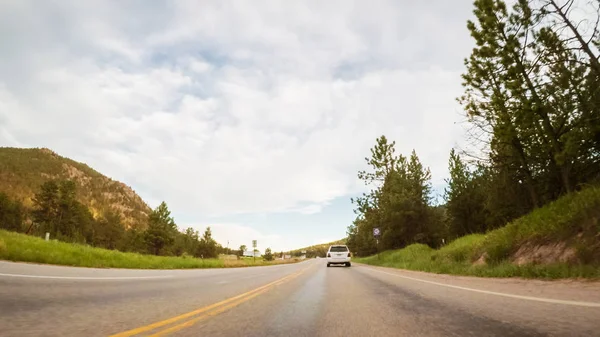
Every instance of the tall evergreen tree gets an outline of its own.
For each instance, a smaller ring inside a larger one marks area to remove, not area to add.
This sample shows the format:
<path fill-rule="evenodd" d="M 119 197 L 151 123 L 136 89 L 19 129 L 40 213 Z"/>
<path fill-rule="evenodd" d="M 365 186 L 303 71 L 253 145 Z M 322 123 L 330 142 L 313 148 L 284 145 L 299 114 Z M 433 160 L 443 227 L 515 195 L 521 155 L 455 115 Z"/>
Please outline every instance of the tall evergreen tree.
<path fill-rule="evenodd" d="M 450 153 L 449 166 L 450 177 L 447 181 L 448 186 L 445 191 L 446 207 L 449 218 L 449 229 L 450 233 L 454 238 L 473 233 L 484 232 L 489 228 L 487 212 L 485 205 L 486 200 L 482 178 L 482 171 L 471 172 L 467 166 L 453 148 Z"/>
<path fill-rule="evenodd" d="M 409 244 L 418 242 L 436 245 L 438 235 L 436 231 L 440 224 L 433 222 L 442 218 L 434 214 L 430 204 L 431 196 L 430 171 L 422 165 L 414 150 L 408 160 L 405 156 L 395 154 L 394 142 L 389 143 L 386 136 L 379 137 L 375 146 L 371 151 L 372 158 L 366 158 L 367 163 L 371 166 L 371 171 L 359 171 L 359 177 L 367 184 L 373 187 L 369 194 L 352 200 L 357 206 L 355 210 L 357 217 L 352 225 L 348 227 L 348 244 L 357 255 L 366 255 L 374 253 L 378 248 L 372 233 L 373 228 L 378 227 L 382 233 L 379 249 L 386 249 L 399 248 Z"/>
<path fill-rule="evenodd" d="M 203 258 L 217 258 L 218 256 L 217 245 L 216 241 L 212 237 L 212 233 L 210 227 L 207 227 L 201 238 L 199 243 L 197 252 L 197 256 L 201 256 Z"/>
<path fill-rule="evenodd" d="M 39 231 L 44 232 L 49 232 L 51 236 L 64 241 L 81 242 L 93 243 L 93 232 L 94 220 L 92 215 L 87 207 L 76 200 L 76 188 L 74 182 L 68 181 L 47 181 L 40 187 L 40 191 L 35 196 L 33 200 L 34 204 L 33 218 L 35 223 L 39 225 Z"/>
<path fill-rule="evenodd" d="M 40 186 L 40 191 L 36 193 L 33 199 L 34 210 L 32 214 L 35 224 L 39 226 L 41 231 L 47 231 L 53 234 L 57 232 L 57 226 L 59 210 L 59 188 L 57 182 L 52 180 L 44 183 Z"/>
<path fill-rule="evenodd" d="M 23 225 L 25 214 L 25 209 L 21 202 L 16 200 L 12 200 L 7 194 L 0 192 L 0 228 L 9 230 L 14 231 L 23 231 Z"/>
<path fill-rule="evenodd" d="M 110 210 L 105 212 L 101 219 L 96 222 L 94 228 L 94 243 L 95 245 L 109 249 L 116 249 L 125 235 L 125 228 L 121 221 L 121 216 L 115 211 Z"/>
<path fill-rule="evenodd" d="M 177 232 L 177 228 L 166 203 L 163 201 L 157 208 L 153 210 L 149 217 L 148 227 L 145 233 L 145 240 L 147 244 L 149 252 L 155 255 L 159 255 L 164 253 L 165 248 L 169 247 L 174 242 L 175 236 Z"/>
<path fill-rule="evenodd" d="M 467 70 L 463 76 L 465 93 L 459 100 L 463 105 L 472 125 L 480 130 L 479 135 L 485 135 L 483 140 L 488 146 L 489 155 L 486 170 L 486 206 L 490 214 L 490 225 L 508 221 L 575 189 L 581 184 L 595 179 L 600 169 L 600 143 L 594 139 L 600 140 L 600 87 L 597 51 L 593 44 L 599 33 L 595 30 L 588 39 L 583 39 L 578 24 L 568 16 L 575 2 L 568 0 L 564 5 L 552 0 L 517 0 L 510 9 L 503 0 L 475 0 L 475 20 L 467 22 L 476 45 L 466 62 Z M 596 18 L 600 18 L 597 4 L 592 6 L 596 11 Z"/>

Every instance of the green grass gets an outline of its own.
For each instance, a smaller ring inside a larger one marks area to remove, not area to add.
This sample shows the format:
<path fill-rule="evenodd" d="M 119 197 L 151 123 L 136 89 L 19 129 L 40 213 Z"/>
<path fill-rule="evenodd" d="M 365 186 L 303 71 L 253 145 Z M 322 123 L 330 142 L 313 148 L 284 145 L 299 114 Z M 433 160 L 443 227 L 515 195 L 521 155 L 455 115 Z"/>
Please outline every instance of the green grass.
<path fill-rule="evenodd" d="M 147 255 L 135 253 L 128 253 L 51 240 L 47 241 L 40 238 L 3 230 L 0 230 L 0 260 L 4 260 L 50 264 L 84 267 L 109 268 L 158 269 L 216 268 L 255 266 L 298 262 L 294 260 L 278 261 L 265 261 L 261 259 L 248 260 L 201 259 L 190 257 L 174 257 Z"/>
<path fill-rule="evenodd" d="M 563 197 L 499 229 L 483 234 L 474 234 L 459 238 L 437 250 L 421 244 L 414 244 L 400 250 L 386 251 L 378 255 L 362 258 L 355 258 L 356 262 L 382 266 L 437 273 L 486 277 L 515 277 L 552 279 L 563 278 L 600 278 L 600 187 L 590 187 L 581 191 Z M 519 266 L 510 262 L 513 254 L 525 243 L 539 245 L 554 242 L 565 242 L 567 246 L 575 248 L 579 263 L 526 264 Z M 486 264 L 474 264 L 481 256 L 486 256 Z"/>

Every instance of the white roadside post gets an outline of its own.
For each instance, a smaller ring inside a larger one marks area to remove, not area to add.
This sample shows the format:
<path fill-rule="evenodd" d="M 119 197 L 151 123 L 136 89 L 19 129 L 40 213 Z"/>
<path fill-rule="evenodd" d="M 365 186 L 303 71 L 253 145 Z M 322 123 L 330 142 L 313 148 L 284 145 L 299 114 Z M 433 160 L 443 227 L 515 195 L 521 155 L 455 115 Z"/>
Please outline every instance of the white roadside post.
<path fill-rule="evenodd" d="M 45 241 L 49 241 L 50 235 L 50 233 L 48 232 L 46 232 L 45 237 Z"/>

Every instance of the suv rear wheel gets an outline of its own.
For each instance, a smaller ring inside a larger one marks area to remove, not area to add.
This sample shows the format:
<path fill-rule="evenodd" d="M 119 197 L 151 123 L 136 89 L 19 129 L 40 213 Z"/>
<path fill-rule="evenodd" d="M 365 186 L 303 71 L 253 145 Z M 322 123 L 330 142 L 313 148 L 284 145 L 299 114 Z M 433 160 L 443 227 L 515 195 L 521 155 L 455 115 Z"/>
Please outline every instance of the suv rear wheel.
<path fill-rule="evenodd" d="M 345 264 L 346 267 L 350 267 L 351 265 L 351 263 L 349 262 Z"/>
<path fill-rule="evenodd" d="M 327 267 L 330 267 L 330 263 L 327 263 Z"/>

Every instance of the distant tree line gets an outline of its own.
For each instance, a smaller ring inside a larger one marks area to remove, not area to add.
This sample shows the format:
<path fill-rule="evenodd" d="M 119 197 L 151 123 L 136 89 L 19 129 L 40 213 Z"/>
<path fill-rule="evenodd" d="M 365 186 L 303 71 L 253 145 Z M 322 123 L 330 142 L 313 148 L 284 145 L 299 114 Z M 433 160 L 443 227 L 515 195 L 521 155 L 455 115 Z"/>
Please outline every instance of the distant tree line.
<path fill-rule="evenodd" d="M 328 243 L 315 245 L 295 250 L 291 251 L 290 254 L 291 256 L 298 257 L 304 255 L 308 258 L 325 257 L 327 253 L 330 246 L 340 244 L 346 244 L 346 240 L 340 240 Z"/>
<path fill-rule="evenodd" d="M 137 226 L 133 228 L 126 228 L 118 212 L 110 210 L 98 216 L 94 216 L 88 207 L 77 200 L 75 182 L 68 180 L 51 180 L 42 184 L 33 199 L 33 208 L 29 211 L 20 200 L 11 199 L 6 193 L 0 193 L 0 228 L 40 236 L 49 233 L 51 238 L 68 242 L 85 244 L 109 249 L 158 255 L 192 256 L 206 258 L 215 258 L 220 254 L 233 254 L 233 250 L 223 247 L 213 239 L 210 227 L 207 227 L 202 235 L 191 227 L 182 232 L 178 228 L 165 202 L 161 203 L 148 217 L 146 226 Z M 137 227 L 144 227 L 143 231 Z"/>
<path fill-rule="evenodd" d="M 348 245 L 358 255 L 368 255 L 380 250 L 400 248 L 413 243 L 421 243 L 436 247 L 457 237 L 472 233 L 482 233 L 505 224 L 564 195 L 600 181 L 600 41 L 598 27 L 600 16 L 600 3 L 596 1 L 517 0 L 510 7 L 502 0 L 474 0 L 474 20 L 466 23 L 476 47 L 465 61 L 466 71 L 462 76 L 464 93 L 458 100 L 464 109 L 468 125 L 470 148 L 462 151 L 452 150 L 449 156 L 449 177 L 443 204 L 433 204 L 429 170 L 422 165 L 415 152 L 407 157 L 395 153 L 394 144 L 384 136 L 378 138 L 367 161 L 371 170 L 359 172 L 358 177 L 371 187 L 371 191 L 353 200 L 357 217 L 348 229 Z M 372 232 L 374 226 L 382 230 L 378 248 Z M 587 13 L 586 22 L 576 21 L 577 13 Z"/>
<path fill-rule="evenodd" d="M 262 258 L 266 261 L 271 261 L 275 259 L 275 255 L 272 252 L 271 248 L 266 248 L 264 254 L 262 254 Z M 227 254 L 230 254 L 235 253 L 238 257 L 238 259 L 242 257 L 246 251 L 248 246 L 244 245 L 240 245 L 239 249 L 236 251 L 231 251 Z M 253 253 L 256 254 L 258 253 L 258 249 L 253 249 Z"/>

